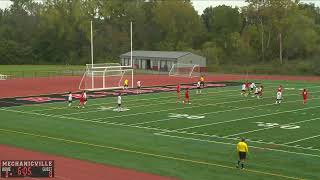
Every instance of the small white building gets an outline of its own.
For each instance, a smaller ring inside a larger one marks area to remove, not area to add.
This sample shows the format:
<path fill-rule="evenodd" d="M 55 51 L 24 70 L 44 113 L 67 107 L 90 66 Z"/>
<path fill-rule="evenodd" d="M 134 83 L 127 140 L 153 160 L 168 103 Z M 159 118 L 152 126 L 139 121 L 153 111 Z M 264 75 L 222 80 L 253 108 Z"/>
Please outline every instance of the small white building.
<path fill-rule="evenodd" d="M 196 64 L 200 66 L 200 68 L 205 68 L 206 66 L 206 58 L 192 53 L 190 52 L 168 51 L 132 51 L 132 56 L 133 60 L 134 68 L 141 69 L 155 70 L 162 71 L 170 71 L 171 68 L 173 64 L 179 63 L 186 64 Z M 120 63 L 123 65 L 129 65 L 130 63 L 130 57 L 131 53 L 127 51 L 127 53 L 121 55 L 120 58 Z"/>

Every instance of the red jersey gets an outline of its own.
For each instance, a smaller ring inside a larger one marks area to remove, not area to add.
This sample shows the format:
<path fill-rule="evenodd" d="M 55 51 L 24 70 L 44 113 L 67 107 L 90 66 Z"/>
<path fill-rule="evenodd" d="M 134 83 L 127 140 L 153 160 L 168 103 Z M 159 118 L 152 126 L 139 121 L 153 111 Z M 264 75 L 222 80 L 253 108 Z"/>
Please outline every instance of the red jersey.
<path fill-rule="evenodd" d="M 245 86 L 248 90 L 250 84 L 247 82 L 246 84 L 245 82 Z"/>
<path fill-rule="evenodd" d="M 84 93 L 82 93 L 80 97 L 80 102 L 84 102 L 85 100 Z"/>
<path fill-rule="evenodd" d="M 187 88 L 185 95 L 186 98 L 189 98 L 189 90 Z"/>
<path fill-rule="evenodd" d="M 308 94 L 308 92 L 307 91 L 303 91 L 302 94 L 303 98 L 306 99 Z"/>
<path fill-rule="evenodd" d="M 282 87 L 281 85 L 278 89 L 278 92 L 282 92 Z"/>
<path fill-rule="evenodd" d="M 177 85 L 177 93 L 180 93 L 180 85 Z"/>

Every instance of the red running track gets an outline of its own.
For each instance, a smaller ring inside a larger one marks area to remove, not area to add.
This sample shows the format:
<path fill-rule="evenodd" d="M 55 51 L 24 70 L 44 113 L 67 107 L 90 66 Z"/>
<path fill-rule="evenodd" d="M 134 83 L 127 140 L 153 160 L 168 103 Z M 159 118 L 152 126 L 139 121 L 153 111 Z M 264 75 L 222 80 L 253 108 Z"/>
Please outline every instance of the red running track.
<path fill-rule="evenodd" d="M 81 79 L 81 77 L 70 77 L 60 77 L 38 78 L 20 78 L 0 81 L 0 98 L 20 96 L 27 96 L 44 94 L 63 93 L 70 91 L 78 91 L 78 87 Z M 292 76 L 274 76 L 262 75 L 250 76 L 227 74 L 219 74 L 215 75 L 208 75 L 205 77 L 205 81 L 212 82 L 227 81 L 231 81 L 247 79 L 266 80 L 289 80 L 312 81 L 320 81 L 320 77 L 312 76 L 308 77 Z M 167 75 L 135 75 L 134 78 L 134 85 L 136 85 L 136 81 L 140 80 L 142 82 L 142 86 L 155 86 L 174 85 L 180 83 L 194 83 L 198 81 L 198 78 L 175 77 L 171 77 Z"/>
<path fill-rule="evenodd" d="M 0 159 L 3 160 L 54 160 L 55 172 L 55 178 L 23 178 L 23 180 L 42 180 L 46 179 L 49 180 L 53 179 L 60 180 L 174 180 L 174 178 L 166 177 L 150 174 L 128 169 L 124 169 L 112 166 L 107 166 L 100 164 L 94 163 L 73 159 L 37 152 L 16 148 L 3 145 L 0 145 Z M 15 179 L 18 180 L 22 178 L 9 178 L 13 180 Z"/>

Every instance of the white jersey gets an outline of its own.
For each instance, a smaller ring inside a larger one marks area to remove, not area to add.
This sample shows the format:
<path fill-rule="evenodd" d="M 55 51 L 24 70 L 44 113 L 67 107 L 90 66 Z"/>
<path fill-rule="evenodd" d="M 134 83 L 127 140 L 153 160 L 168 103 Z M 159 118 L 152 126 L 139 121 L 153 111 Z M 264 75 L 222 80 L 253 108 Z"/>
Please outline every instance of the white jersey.
<path fill-rule="evenodd" d="M 72 101 L 72 94 L 70 93 L 68 97 L 68 101 Z"/>
<path fill-rule="evenodd" d="M 277 99 L 282 99 L 282 94 L 279 90 L 277 93 Z"/>
<path fill-rule="evenodd" d="M 255 83 L 251 83 L 250 86 L 251 89 L 256 88 L 256 87 Z"/>
<path fill-rule="evenodd" d="M 255 89 L 255 94 L 258 94 L 260 92 L 260 88 L 259 87 Z"/>
<path fill-rule="evenodd" d="M 122 99 L 121 96 L 118 96 L 117 100 L 118 104 L 121 104 L 122 103 Z"/>
<path fill-rule="evenodd" d="M 246 90 L 246 85 L 244 83 L 242 86 L 242 90 Z"/>
<path fill-rule="evenodd" d="M 196 86 L 198 87 L 196 88 L 199 88 L 201 84 L 200 81 L 198 81 Z"/>
<path fill-rule="evenodd" d="M 83 95 L 84 99 L 87 99 L 87 95 L 85 91 Z"/>
<path fill-rule="evenodd" d="M 141 87 L 141 82 L 139 81 L 137 81 L 137 87 Z"/>

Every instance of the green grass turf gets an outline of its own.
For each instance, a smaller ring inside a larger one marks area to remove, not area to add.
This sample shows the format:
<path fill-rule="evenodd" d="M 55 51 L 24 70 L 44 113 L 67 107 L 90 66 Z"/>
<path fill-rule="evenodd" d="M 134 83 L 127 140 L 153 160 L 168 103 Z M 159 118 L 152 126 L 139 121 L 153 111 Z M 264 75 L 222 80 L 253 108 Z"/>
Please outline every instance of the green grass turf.
<path fill-rule="evenodd" d="M 9 75 L 16 77 L 43 77 L 68 74 L 67 73 L 67 71 L 73 71 L 84 70 L 85 68 L 84 66 L 72 65 L 0 65 L 0 74 L 4 74 Z"/>
<path fill-rule="evenodd" d="M 240 96 L 239 87 L 213 88 L 203 90 L 203 95 L 196 95 L 195 91 L 191 91 L 191 105 L 184 105 L 180 102 L 176 103 L 175 92 L 131 96 L 123 96 L 124 107 L 131 110 L 123 112 L 115 112 L 111 110 L 100 110 L 101 106 L 106 107 L 115 107 L 117 98 L 113 97 L 93 100 L 89 100 L 88 105 L 85 109 L 69 108 L 63 103 L 57 103 L 29 106 L 9 107 L 1 110 L 0 143 L 80 159 L 119 166 L 167 176 L 172 176 L 182 179 L 284 179 L 288 178 L 319 179 L 320 175 L 318 168 L 320 164 L 320 135 L 319 131 L 320 123 L 320 100 L 320 87 L 317 83 L 272 81 L 264 81 L 265 90 L 264 97 L 260 99 Z M 235 147 L 239 136 L 247 138 L 250 150 L 246 171 L 235 169 L 236 157 Z M 276 89 L 280 82 L 286 88 L 296 88 L 291 90 L 284 90 L 284 100 L 282 105 L 274 105 Z M 303 106 L 300 88 L 308 88 L 314 99 Z M 169 118 L 170 113 L 194 115 L 206 117 L 201 119 L 190 119 L 185 116 L 178 118 Z M 259 126 L 254 122 L 279 123 L 274 127 L 267 127 Z M 282 129 L 290 123 L 294 126 L 301 126 L 296 129 Z"/>

